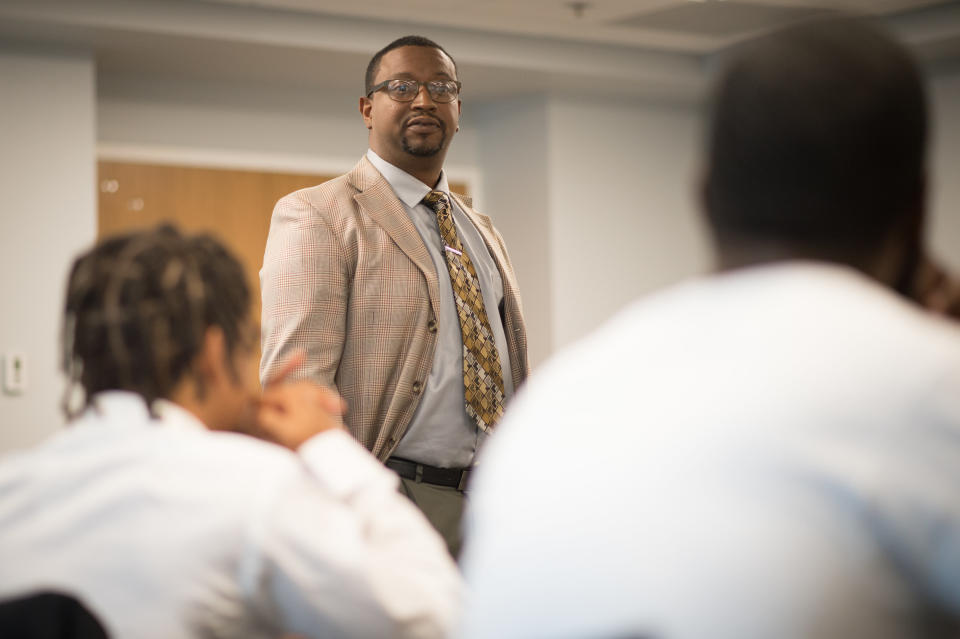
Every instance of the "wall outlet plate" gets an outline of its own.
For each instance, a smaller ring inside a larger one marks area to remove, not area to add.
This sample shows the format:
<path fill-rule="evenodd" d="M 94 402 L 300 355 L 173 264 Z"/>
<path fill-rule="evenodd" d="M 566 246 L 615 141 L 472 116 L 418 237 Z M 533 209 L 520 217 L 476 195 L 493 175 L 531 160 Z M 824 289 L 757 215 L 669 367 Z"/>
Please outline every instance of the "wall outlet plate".
<path fill-rule="evenodd" d="M 27 386 L 27 375 L 25 358 L 22 353 L 14 352 L 10 352 L 3 355 L 2 372 L 2 380 L 4 392 L 9 395 L 18 395 L 24 392 Z"/>

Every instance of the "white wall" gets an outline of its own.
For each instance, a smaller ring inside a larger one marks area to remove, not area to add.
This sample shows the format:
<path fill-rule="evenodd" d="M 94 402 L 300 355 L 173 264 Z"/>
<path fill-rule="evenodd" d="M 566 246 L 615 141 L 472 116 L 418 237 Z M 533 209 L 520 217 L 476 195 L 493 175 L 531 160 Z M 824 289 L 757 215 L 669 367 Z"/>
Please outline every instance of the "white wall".
<path fill-rule="evenodd" d="M 548 102 L 549 229 L 550 312 L 553 351 L 590 332 L 624 305 L 645 294 L 689 276 L 710 270 L 714 258 L 695 197 L 701 150 L 702 115 L 696 107 L 552 97 Z M 935 257 L 960 278 L 960 138 L 960 67 L 935 71 L 930 81 L 933 120 L 928 240 Z"/>
<path fill-rule="evenodd" d="M 284 87 L 191 79 L 187 77 L 150 76 L 112 73 L 103 75 L 99 80 L 97 112 L 100 144 L 112 148 L 135 148 L 163 159 L 167 150 L 184 151 L 179 157 L 213 157 L 226 162 L 245 164 L 251 168 L 277 168 L 329 172 L 346 171 L 356 163 L 367 148 L 367 131 L 358 112 L 359 95 L 346 92 L 325 93 L 317 87 Z M 471 178 L 476 162 L 476 137 L 467 115 L 447 158 L 454 179 Z M 359 70 L 358 85 L 363 77 Z"/>
<path fill-rule="evenodd" d="M 693 107 L 564 98 L 551 99 L 549 111 L 550 143 L 549 149 L 551 210 L 550 243 L 553 299 L 554 347 L 562 347 L 592 330 L 622 307 L 643 294 L 709 268 L 712 259 L 693 196 L 699 149 L 699 114 Z"/>
<path fill-rule="evenodd" d="M 591 331 L 619 309 L 645 293 L 707 269 L 712 261 L 692 197 L 699 138 L 699 116 L 692 106 L 543 96 L 512 99 L 484 105 L 479 116 L 479 165 L 484 177 L 484 199 L 508 245 L 523 294 L 532 366 L 536 366 L 558 349 Z"/>
<path fill-rule="evenodd" d="M 553 350 L 553 325 L 551 312 L 554 294 L 550 274 L 550 216 L 552 195 L 549 189 L 549 137 L 546 99 L 542 97 L 525 97 L 485 105 L 475 110 L 474 116 L 479 140 L 479 168 L 483 175 L 482 211 L 491 216 L 505 240 L 520 287 L 528 338 L 528 354 L 533 368 L 542 362 Z"/>
<path fill-rule="evenodd" d="M 95 168 L 94 67 L 90 56 L 38 51 L 18 51 L 7 48 L 0 51 L 0 217 L 3 250 L 0 254 L 0 298 L 4 301 L 0 318 L 0 353 L 19 352 L 26 356 L 28 387 L 21 396 L 0 395 L 0 451 L 29 445 L 61 427 L 63 419 L 58 408 L 64 387 L 58 368 L 59 332 L 66 272 L 74 256 L 92 242 L 96 234 L 95 195 Z"/>

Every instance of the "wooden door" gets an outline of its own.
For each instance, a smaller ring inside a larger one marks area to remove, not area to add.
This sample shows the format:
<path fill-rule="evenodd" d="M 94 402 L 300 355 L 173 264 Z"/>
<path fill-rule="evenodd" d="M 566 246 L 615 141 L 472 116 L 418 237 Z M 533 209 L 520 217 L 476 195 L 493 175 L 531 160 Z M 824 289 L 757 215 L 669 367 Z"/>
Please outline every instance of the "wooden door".
<path fill-rule="evenodd" d="M 102 161 L 98 165 L 99 177 L 98 237 L 104 237 L 117 233 L 153 227 L 163 222 L 172 223 L 185 232 L 207 232 L 217 237 L 234 253 L 243 266 L 252 297 L 252 318 L 259 325 L 260 303 L 258 273 L 261 266 L 273 206 L 279 198 L 295 190 L 318 184 L 333 177 L 328 175 L 293 174 Z"/>

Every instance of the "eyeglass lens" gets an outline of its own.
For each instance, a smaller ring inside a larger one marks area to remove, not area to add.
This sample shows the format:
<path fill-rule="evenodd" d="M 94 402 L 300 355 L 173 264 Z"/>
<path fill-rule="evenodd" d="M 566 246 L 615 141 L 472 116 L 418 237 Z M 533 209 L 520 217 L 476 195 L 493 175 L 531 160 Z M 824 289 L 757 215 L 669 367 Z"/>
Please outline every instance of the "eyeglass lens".
<path fill-rule="evenodd" d="M 439 102 L 453 102 L 458 96 L 458 88 L 454 82 L 440 82 L 434 81 L 425 83 L 409 80 L 393 80 L 387 84 L 386 91 L 391 98 L 400 101 L 413 101 L 419 93 L 420 87 L 424 85 L 433 100 Z"/>

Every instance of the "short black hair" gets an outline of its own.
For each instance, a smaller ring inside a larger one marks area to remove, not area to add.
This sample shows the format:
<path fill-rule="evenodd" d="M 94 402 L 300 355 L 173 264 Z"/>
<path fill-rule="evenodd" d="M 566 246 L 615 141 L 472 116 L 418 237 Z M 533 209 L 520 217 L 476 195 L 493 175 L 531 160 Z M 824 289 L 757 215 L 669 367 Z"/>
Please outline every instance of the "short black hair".
<path fill-rule="evenodd" d="M 381 61 L 385 54 L 395 49 L 407 46 L 414 46 L 429 47 L 437 49 L 442 52 L 450 59 L 454 66 L 455 73 L 458 73 L 457 64 L 450 54 L 441 46 L 435 42 L 425 37 L 416 35 L 407 35 L 393 41 L 377 52 L 374 55 L 368 63 L 365 75 L 365 86 L 364 95 L 368 96 L 374 85 Z"/>
<path fill-rule="evenodd" d="M 255 336 L 246 331 L 251 295 L 240 263 L 222 244 L 209 235 L 184 235 L 170 225 L 106 238 L 74 261 L 68 280 L 62 336 L 62 367 L 69 381 L 64 406 L 68 419 L 76 416 L 71 399 L 77 383 L 84 389 L 83 408 L 87 408 L 96 393 L 109 390 L 129 390 L 142 396 L 149 407 L 157 398 L 168 398 L 201 350 L 206 329 L 217 325 L 224 333 L 228 356 L 228 369 L 235 375 L 232 358 L 238 346 L 253 348 Z"/>
<path fill-rule="evenodd" d="M 736 50 L 726 64 L 713 94 L 706 151 L 708 166 L 705 193 L 706 212 L 713 230 L 813 246 L 823 242 L 871 249 L 897 225 L 912 215 L 919 222 L 926 170 L 927 100 L 918 68 L 907 50 L 874 24 L 850 16 L 834 15 L 769 34 Z"/>

